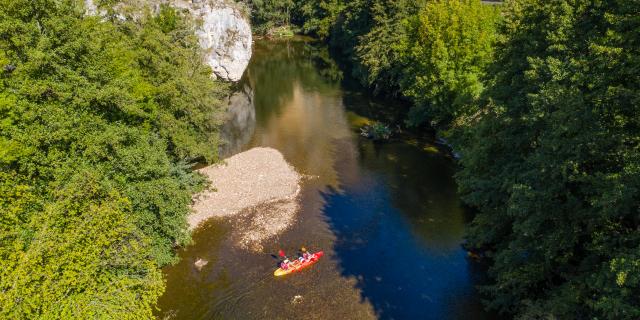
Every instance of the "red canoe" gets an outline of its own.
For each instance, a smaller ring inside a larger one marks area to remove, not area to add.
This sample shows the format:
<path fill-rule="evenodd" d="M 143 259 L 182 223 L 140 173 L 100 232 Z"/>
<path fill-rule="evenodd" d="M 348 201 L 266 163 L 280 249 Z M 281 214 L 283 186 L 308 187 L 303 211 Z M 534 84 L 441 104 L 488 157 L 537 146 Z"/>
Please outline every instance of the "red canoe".
<path fill-rule="evenodd" d="M 279 268 L 274 271 L 274 276 L 283 276 L 292 273 L 294 273 L 316 263 L 323 255 L 323 251 L 319 251 L 311 255 L 311 257 L 308 261 L 300 262 L 300 260 L 296 260 L 290 263 L 288 268 L 286 270 Z"/>

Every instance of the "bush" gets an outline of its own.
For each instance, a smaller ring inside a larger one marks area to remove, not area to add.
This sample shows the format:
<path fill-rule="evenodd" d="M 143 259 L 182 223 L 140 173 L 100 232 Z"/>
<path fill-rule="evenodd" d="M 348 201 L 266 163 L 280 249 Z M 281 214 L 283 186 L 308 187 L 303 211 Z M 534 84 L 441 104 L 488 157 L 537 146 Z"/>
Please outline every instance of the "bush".
<path fill-rule="evenodd" d="M 361 130 L 361 135 L 367 138 L 371 139 L 375 141 L 381 141 L 388 140 L 391 136 L 392 132 L 390 128 L 386 125 L 382 123 L 378 122 L 374 122 L 373 124 L 364 126 Z"/>

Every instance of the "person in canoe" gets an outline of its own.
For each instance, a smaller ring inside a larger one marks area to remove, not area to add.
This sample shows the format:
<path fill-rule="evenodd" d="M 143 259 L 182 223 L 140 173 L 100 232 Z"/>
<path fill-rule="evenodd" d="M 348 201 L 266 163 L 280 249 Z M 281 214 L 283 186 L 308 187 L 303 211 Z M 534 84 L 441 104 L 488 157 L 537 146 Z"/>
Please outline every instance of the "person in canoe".
<path fill-rule="evenodd" d="M 302 257 L 301 255 L 300 260 L 301 262 L 308 261 L 312 258 L 312 255 L 307 252 L 306 248 L 302 247 L 301 249 L 302 253 Z"/>
<path fill-rule="evenodd" d="M 310 253 L 306 251 L 306 249 L 302 248 L 302 253 L 300 257 L 291 261 L 289 261 L 281 250 L 280 256 L 286 259 L 280 263 L 280 267 L 274 271 L 274 277 L 283 276 L 292 273 L 297 272 L 314 264 L 324 255 L 323 251 L 319 251 L 315 253 Z"/>
<path fill-rule="evenodd" d="M 288 259 L 283 250 L 279 250 L 279 255 L 284 259 L 280 264 L 280 268 L 284 270 L 287 270 L 289 267 L 291 263 L 292 262 Z"/>

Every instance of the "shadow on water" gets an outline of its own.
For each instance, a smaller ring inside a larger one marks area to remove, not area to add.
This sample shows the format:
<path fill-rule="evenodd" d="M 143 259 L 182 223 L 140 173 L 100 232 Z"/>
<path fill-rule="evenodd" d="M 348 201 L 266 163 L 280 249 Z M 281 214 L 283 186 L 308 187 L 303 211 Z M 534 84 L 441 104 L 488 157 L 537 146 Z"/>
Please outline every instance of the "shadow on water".
<path fill-rule="evenodd" d="M 383 145 L 376 145 L 368 141 L 358 140 L 361 171 L 358 179 L 345 179 L 340 191 L 331 191 L 324 194 L 325 203 L 324 212 L 333 231 L 337 237 L 334 248 L 343 277 L 355 277 L 363 299 L 367 300 L 374 306 L 377 316 L 383 319 L 463 319 L 471 317 L 475 319 L 493 319 L 484 313 L 474 287 L 481 277 L 481 272 L 467 262 L 466 253 L 460 246 L 466 218 L 456 193 L 456 188 L 451 178 L 453 169 L 445 157 L 406 143 L 394 143 Z M 337 166 L 339 176 L 354 175 Z"/>

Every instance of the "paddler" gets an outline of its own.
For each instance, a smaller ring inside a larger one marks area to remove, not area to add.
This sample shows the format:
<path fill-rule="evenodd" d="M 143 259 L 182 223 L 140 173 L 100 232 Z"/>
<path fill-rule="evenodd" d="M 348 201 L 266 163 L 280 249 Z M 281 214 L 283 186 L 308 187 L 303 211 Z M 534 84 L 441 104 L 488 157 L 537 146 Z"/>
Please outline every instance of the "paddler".
<path fill-rule="evenodd" d="M 305 247 L 303 247 L 301 248 L 302 254 L 301 261 L 309 261 L 311 258 L 311 254 L 308 253 Z"/>
<path fill-rule="evenodd" d="M 287 270 L 289 267 L 290 262 L 288 258 L 286 256 L 283 250 L 280 249 L 279 252 L 280 257 L 283 257 L 284 259 L 280 264 L 280 268 L 284 270 Z"/>

